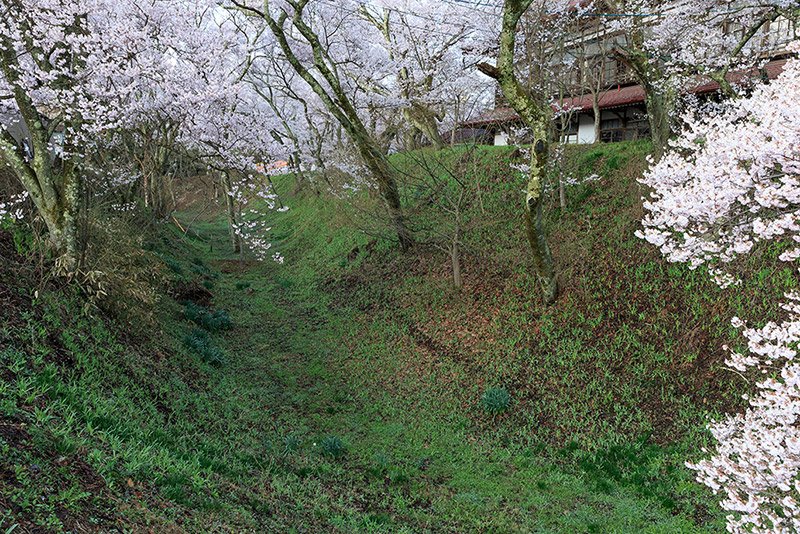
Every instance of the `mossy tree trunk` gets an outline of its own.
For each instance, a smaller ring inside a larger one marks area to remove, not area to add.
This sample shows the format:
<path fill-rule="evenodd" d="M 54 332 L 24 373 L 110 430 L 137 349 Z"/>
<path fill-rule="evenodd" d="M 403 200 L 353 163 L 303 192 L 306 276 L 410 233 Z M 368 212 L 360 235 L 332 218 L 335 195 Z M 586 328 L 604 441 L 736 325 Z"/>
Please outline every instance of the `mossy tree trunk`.
<path fill-rule="evenodd" d="M 645 100 L 655 160 L 659 160 L 667 148 L 669 140 L 674 135 L 674 124 L 673 119 L 676 115 L 676 107 L 678 100 L 678 92 L 673 82 L 660 64 L 652 60 L 651 56 L 644 47 L 645 37 L 644 28 L 634 28 L 628 36 L 628 42 L 625 48 L 618 48 L 613 50 L 613 55 L 631 71 L 645 92 Z"/>
<path fill-rule="evenodd" d="M 432 147 L 438 150 L 444 148 L 446 144 L 440 132 L 436 115 L 432 110 L 425 106 L 420 104 L 415 103 L 404 110 L 405 117 L 430 143 Z"/>
<path fill-rule="evenodd" d="M 136 163 L 142 176 L 140 187 L 142 199 L 145 207 L 149 209 L 155 218 L 161 220 L 167 219 L 174 208 L 172 185 L 172 179 L 168 172 L 170 158 L 177 133 L 177 127 L 173 124 L 165 122 L 158 124 L 154 123 L 143 125 L 135 131 L 127 146 L 130 156 Z"/>
<path fill-rule="evenodd" d="M 732 51 L 728 63 L 709 74 L 710 78 L 718 83 L 723 94 L 729 98 L 736 98 L 740 95 L 728 78 L 732 63 L 734 58 L 738 56 L 758 33 L 763 28 L 775 21 L 781 16 L 783 16 L 797 24 L 800 14 L 800 8 L 791 8 L 786 10 L 776 9 L 768 13 L 763 17 L 755 22 L 748 28 L 744 28 L 737 44 Z"/>
<path fill-rule="evenodd" d="M 514 66 L 517 27 L 522 16 L 531 4 L 533 0 L 505 0 L 504 5 L 497 67 L 482 62 L 478 67 L 485 74 L 497 80 L 506 99 L 520 116 L 532 135 L 532 156 L 524 209 L 526 232 L 531 250 L 535 273 L 539 280 L 544 301 L 549 304 L 554 303 L 558 295 L 558 286 L 553 259 L 544 230 L 542 218 L 543 186 L 549 150 L 549 140 L 553 117 L 553 113 L 548 100 L 537 99 L 530 93 L 525 91 L 517 76 Z"/>
<path fill-rule="evenodd" d="M 674 88 L 668 87 L 661 89 L 646 86 L 646 106 L 648 115 L 648 119 L 654 150 L 654 156 L 657 160 L 661 158 L 668 146 L 669 141 L 674 133 L 674 124 L 673 119 L 676 114 L 676 108 L 678 95 Z"/>
<path fill-rule="evenodd" d="M 646 30 L 642 27 L 635 27 L 629 32 L 627 46 L 614 50 L 614 55 L 631 70 L 644 90 L 649 123 L 654 150 L 654 158 L 659 160 L 666 150 L 670 139 L 675 133 L 674 117 L 678 115 L 679 88 L 671 75 L 659 61 L 655 61 L 645 48 Z M 736 46 L 730 51 L 726 65 L 711 72 L 704 72 L 698 65 L 684 66 L 684 70 L 690 70 L 697 74 L 707 75 L 720 84 L 721 90 L 727 97 L 734 98 L 738 96 L 733 86 L 727 78 L 731 65 L 762 28 L 782 15 L 796 20 L 800 10 L 775 8 L 743 30 Z M 616 6 L 617 11 L 623 11 L 627 8 L 625 2 L 619 2 Z"/>
<path fill-rule="evenodd" d="M 27 191 L 47 228 L 49 241 L 53 250 L 58 257 L 59 266 L 67 274 L 77 271 L 80 266 L 79 216 L 83 199 L 83 182 L 73 156 L 69 157 L 58 166 L 51 152 L 51 141 L 60 120 L 50 120 L 38 111 L 19 76 L 25 71 L 20 66 L 15 45 L 6 39 L 2 39 L 0 58 L 0 69 L 9 85 L 15 102 L 22 118 L 30 133 L 29 140 L 33 155 L 29 159 L 15 138 L 5 129 L 0 130 L 0 157 L 11 169 Z M 79 126 L 80 119 L 76 117 L 73 121 L 75 127 Z"/>

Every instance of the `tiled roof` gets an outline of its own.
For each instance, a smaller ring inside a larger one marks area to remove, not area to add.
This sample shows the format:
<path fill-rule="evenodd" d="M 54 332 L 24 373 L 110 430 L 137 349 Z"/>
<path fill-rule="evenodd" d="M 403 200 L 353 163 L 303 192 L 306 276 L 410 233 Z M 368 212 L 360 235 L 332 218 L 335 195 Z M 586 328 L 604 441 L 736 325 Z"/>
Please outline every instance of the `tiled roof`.
<path fill-rule="evenodd" d="M 773 60 L 766 64 L 762 69 L 770 80 L 777 78 L 783 72 L 787 59 Z M 753 69 L 749 71 L 741 71 L 728 74 L 725 78 L 732 83 L 738 83 L 749 78 L 752 79 L 761 75 L 761 70 L 757 69 Z M 697 86 L 692 92 L 703 93 L 717 91 L 720 87 L 718 83 L 711 81 L 707 81 Z"/>
<path fill-rule="evenodd" d="M 645 101 L 645 90 L 639 85 L 608 90 L 599 94 L 598 102 L 601 109 L 608 109 L 623 106 L 642 103 Z M 483 113 L 473 120 L 462 123 L 462 127 L 473 127 L 516 122 L 521 119 L 512 107 L 499 107 Z M 582 111 L 588 111 L 592 109 L 592 95 L 584 95 L 566 100 L 563 107 L 576 108 Z M 784 70 L 786 59 L 770 61 L 763 69 L 769 79 L 775 79 Z M 697 94 L 711 93 L 720 89 L 719 83 L 711 81 L 706 81 L 693 88 L 690 92 Z M 731 73 L 727 76 L 728 80 L 735 83 L 747 78 L 759 75 L 760 71 Z"/>
<path fill-rule="evenodd" d="M 598 95 L 598 102 L 601 109 L 606 109 L 621 106 L 644 102 L 645 98 L 645 91 L 641 86 L 637 85 L 614 89 L 603 92 Z M 581 97 L 576 97 L 564 102 L 564 107 L 575 108 L 585 111 L 592 109 L 592 95 L 585 95 Z"/>
<path fill-rule="evenodd" d="M 486 111 L 473 120 L 461 123 L 461 127 L 479 127 L 479 126 L 512 122 L 519 120 L 519 116 L 513 108 L 509 107 L 500 107 Z"/>

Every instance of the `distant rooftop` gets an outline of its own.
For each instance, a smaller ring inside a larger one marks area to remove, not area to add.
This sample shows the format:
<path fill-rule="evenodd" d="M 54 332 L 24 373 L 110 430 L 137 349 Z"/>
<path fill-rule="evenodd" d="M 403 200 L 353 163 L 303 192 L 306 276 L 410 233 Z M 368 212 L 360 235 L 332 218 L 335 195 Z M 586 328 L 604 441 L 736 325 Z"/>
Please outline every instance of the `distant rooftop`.
<path fill-rule="evenodd" d="M 642 103 L 645 101 L 645 90 L 639 85 L 635 85 L 608 90 L 600 93 L 598 99 L 600 109 L 608 109 Z M 511 123 L 521 121 L 520 117 L 512 107 L 499 107 L 487 111 L 472 120 L 461 123 L 461 127 L 470 128 Z M 735 83 L 757 76 L 763 71 L 769 79 L 776 79 L 783 70 L 787 59 L 769 61 L 761 70 L 731 73 L 726 77 L 730 82 Z M 592 111 L 592 94 L 565 99 L 562 107 L 576 109 L 580 111 Z M 716 82 L 709 80 L 705 80 L 689 92 L 696 94 L 703 94 L 712 93 L 720 89 L 720 85 Z"/>

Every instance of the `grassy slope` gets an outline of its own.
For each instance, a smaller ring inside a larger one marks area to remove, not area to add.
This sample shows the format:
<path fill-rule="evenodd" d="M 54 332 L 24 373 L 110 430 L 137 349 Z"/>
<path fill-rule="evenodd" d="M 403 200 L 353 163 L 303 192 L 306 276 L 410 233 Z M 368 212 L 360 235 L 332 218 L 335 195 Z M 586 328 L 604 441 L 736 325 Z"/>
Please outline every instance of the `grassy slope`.
<path fill-rule="evenodd" d="M 432 156 L 452 165 L 469 164 L 469 175 L 482 183 L 480 202 L 469 205 L 464 290 L 450 288 L 445 255 L 423 244 L 411 255 L 400 255 L 389 242 L 353 230 L 358 213 L 346 214 L 333 201 L 309 196 L 288 199 L 292 210 L 276 216 L 272 236 L 287 259 L 286 265 L 243 263 L 225 255 L 225 227 L 220 219 L 195 221 L 190 239 L 169 228 L 155 245 L 177 283 L 211 286 L 213 308 L 229 311 L 234 329 L 211 334 L 212 343 L 226 352 L 226 366 L 207 366 L 182 341 L 193 329 L 176 303 L 165 298 L 160 330 L 124 332 L 112 323 L 80 317 L 76 300 L 53 288 L 33 300 L 21 274 L 4 267 L 0 296 L 13 303 L 0 318 L 0 528 L 135 529 L 206 531 L 389 531 L 689 532 L 721 529 L 713 498 L 695 485 L 682 465 L 707 439 L 701 431 L 704 417 L 741 405 L 742 380 L 723 370 L 721 344 L 737 339 L 728 325 L 729 316 L 766 317 L 768 297 L 794 284 L 792 277 L 762 268 L 758 258 L 744 268 L 750 273 L 743 292 L 721 293 L 700 274 L 667 264 L 633 236 L 640 213 L 638 188 L 632 178 L 641 171 L 645 144 L 622 144 L 577 150 L 569 156 L 577 176 L 599 171 L 604 177 L 599 184 L 572 188 L 567 211 L 551 210 L 548 223 L 565 293 L 555 308 L 541 309 L 528 270 L 517 205 L 519 185 L 508 177 L 509 150 L 486 148 L 467 158 L 461 152 Z M 492 418 L 478 407 L 480 396 L 490 385 L 507 387 L 513 399 L 509 412 Z M 413 217 L 421 229 L 448 223 L 429 203 L 416 201 Z M 395 164 L 409 176 L 416 172 L 416 158 L 396 157 Z"/>

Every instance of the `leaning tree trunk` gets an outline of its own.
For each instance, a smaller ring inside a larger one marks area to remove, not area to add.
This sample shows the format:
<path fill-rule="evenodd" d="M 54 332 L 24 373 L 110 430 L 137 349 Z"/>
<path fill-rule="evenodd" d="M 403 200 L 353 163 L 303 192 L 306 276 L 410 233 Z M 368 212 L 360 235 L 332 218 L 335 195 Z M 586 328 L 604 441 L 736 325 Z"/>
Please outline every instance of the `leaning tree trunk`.
<path fill-rule="evenodd" d="M 408 250 L 413 244 L 413 239 L 409 231 L 402 211 L 399 190 L 397 183 L 392 173 L 385 154 L 379 148 L 371 136 L 361 136 L 355 131 L 350 134 L 359 139 L 355 142 L 367 167 L 378 183 L 380 195 L 384 202 L 393 228 L 397 234 L 402 250 Z"/>
<path fill-rule="evenodd" d="M 29 130 L 29 141 L 34 155 L 30 160 L 6 128 L 0 129 L 0 160 L 10 167 L 30 195 L 39 214 L 45 222 L 52 248 L 57 255 L 60 268 L 69 275 L 80 268 L 80 249 L 79 216 L 83 198 L 83 181 L 72 160 L 67 160 L 59 173 L 55 167 L 51 152 L 52 133 L 48 128 L 46 119 L 36 108 L 30 95 L 28 84 L 23 78 L 25 70 L 20 63 L 21 56 L 39 53 L 35 50 L 25 49 L 29 42 L 13 43 L 4 36 L 0 41 L 0 71 L 19 110 L 19 114 Z M 67 125 L 67 130 L 80 127 L 80 118 L 75 115 Z M 14 45 L 21 44 L 23 49 Z"/>
<path fill-rule="evenodd" d="M 27 160 L 13 138 L 6 132 L 0 133 L 0 158 L 9 166 L 28 192 L 48 231 L 48 241 L 53 252 L 58 258 L 59 268 L 66 273 L 74 273 L 80 268 L 80 244 L 79 219 L 83 198 L 83 189 L 80 175 L 70 162 L 65 163 L 64 169 L 59 173 L 54 169 L 52 160 L 45 143 L 40 141 L 34 149 L 33 159 Z M 41 125 L 35 125 L 33 135 L 41 134 Z"/>
<path fill-rule="evenodd" d="M 310 0 L 296 0 L 293 4 L 295 14 L 291 20 L 291 24 L 307 41 L 313 53 L 315 67 L 326 81 L 328 87 L 323 86 L 317 77 L 312 74 L 294 52 L 284 28 L 288 16 L 285 12 L 276 20 L 270 15 L 268 2 L 264 2 L 265 10 L 261 12 L 256 11 L 266 22 L 290 64 L 299 75 L 319 97 L 327 109 L 347 132 L 377 183 L 388 212 L 393 227 L 396 232 L 402 249 L 407 251 L 413 244 L 412 235 L 406 224 L 402 211 L 398 186 L 391 172 L 386 154 L 382 152 L 376 139 L 369 132 L 361 120 L 357 110 L 348 93 L 343 87 L 326 48 L 308 24 L 303 20 L 302 13 Z"/>
<path fill-rule="evenodd" d="M 419 104 L 413 104 L 411 108 L 406 108 L 404 111 L 406 118 L 424 137 L 428 139 L 432 147 L 438 150 L 444 148 L 446 144 L 439 131 L 436 116 L 432 111 Z"/>

